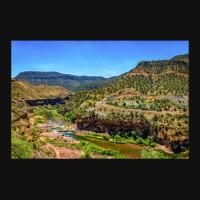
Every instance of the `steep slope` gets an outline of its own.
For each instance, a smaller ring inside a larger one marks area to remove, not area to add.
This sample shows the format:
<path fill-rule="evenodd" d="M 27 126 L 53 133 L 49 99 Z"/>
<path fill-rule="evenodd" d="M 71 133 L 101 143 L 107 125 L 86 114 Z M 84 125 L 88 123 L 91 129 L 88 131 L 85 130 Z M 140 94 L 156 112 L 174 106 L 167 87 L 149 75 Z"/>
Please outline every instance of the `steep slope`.
<path fill-rule="evenodd" d="M 118 76 L 114 76 L 109 78 L 104 78 L 96 81 L 83 84 L 75 88 L 73 91 L 74 92 L 84 91 L 94 89 L 108 84 L 118 79 L 119 79 L 129 73 L 131 73 L 132 69 L 131 71 L 124 73 Z"/>
<path fill-rule="evenodd" d="M 67 74 L 64 74 L 56 72 L 45 72 L 29 71 L 25 71 L 27 72 L 22 72 L 18 74 L 15 78 L 17 81 L 21 81 L 29 83 L 33 85 L 41 85 L 56 86 L 60 86 L 65 88 L 71 91 L 75 88 L 82 84 L 89 82 L 95 81 L 101 79 L 105 77 L 95 76 L 79 76 Z"/>

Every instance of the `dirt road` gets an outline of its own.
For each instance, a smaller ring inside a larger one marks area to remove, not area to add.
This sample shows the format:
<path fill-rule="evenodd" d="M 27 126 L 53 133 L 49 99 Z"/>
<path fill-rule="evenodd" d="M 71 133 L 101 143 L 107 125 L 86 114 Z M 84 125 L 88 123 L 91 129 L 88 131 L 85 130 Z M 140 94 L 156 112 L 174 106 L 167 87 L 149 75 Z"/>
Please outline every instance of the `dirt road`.
<path fill-rule="evenodd" d="M 142 112 L 151 113 L 160 114 L 164 114 L 169 113 L 174 115 L 177 114 L 183 114 L 182 112 L 180 113 L 179 111 L 175 112 L 165 111 L 158 111 L 144 110 L 134 109 L 122 108 L 109 105 L 107 105 L 106 106 L 105 101 L 97 101 L 99 102 L 95 102 L 99 105 L 105 107 L 109 107 L 113 109 L 117 108 L 121 110 L 136 111 L 141 113 Z"/>

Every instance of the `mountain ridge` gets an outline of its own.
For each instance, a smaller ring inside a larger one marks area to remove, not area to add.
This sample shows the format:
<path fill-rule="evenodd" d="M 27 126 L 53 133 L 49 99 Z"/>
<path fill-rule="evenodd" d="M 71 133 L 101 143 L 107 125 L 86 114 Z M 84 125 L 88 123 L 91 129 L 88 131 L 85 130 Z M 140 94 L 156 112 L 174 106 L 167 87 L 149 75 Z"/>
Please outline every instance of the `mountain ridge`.
<path fill-rule="evenodd" d="M 189 54 L 179 55 L 175 56 L 170 59 L 166 60 L 146 61 L 142 61 L 138 62 L 137 66 L 131 70 L 120 75 L 107 78 L 100 76 L 88 76 L 84 75 L 82 76 L 67 74 L 63 74 L 59 72 L 52 71 L 52 72 L 28 71 L 21 72 L 14 78 L 18 81 L 22 81 L 34 85 L 39 85 L 60 86 L 65 88 L 73 92 L 87 91 L 89 90 L 98 88 L 111 83 L 114 81 L 119 79 L 128 74 L 136 75 L 137 74 L 141 74 L 146 75 L 151 74 L 170 73 L 186 75 L 189 74 Z"/>
<path fill-rule="evenodd" d="M 85 76 L 87 75 L 81 76 L 68 74 L 64 74 L 57 72 L 48 72 L 30 71 L 26 71 L 24 72 L 20 72 L 14 79 L 18 81 L 22 81 L 28 83 L 28 84 L 37 85 L 60 86 L 71 91 L 76 87 L 84 83 L 90 82 L 104 78 L 105 77 L 99 76 Z"/>
<path fill-rule="evenodd" d="M 97 88 L 103 86 L 112 82 L 118 79 L 119 79 L 129 73 L 131 73 L 132 70 L 129 71 L 124 73 L 120 75 L 107 78 L 105 78 L 92 82 L 83 84 L 75 88 L 74 91 L 75 92 L 83 91 Z"/>

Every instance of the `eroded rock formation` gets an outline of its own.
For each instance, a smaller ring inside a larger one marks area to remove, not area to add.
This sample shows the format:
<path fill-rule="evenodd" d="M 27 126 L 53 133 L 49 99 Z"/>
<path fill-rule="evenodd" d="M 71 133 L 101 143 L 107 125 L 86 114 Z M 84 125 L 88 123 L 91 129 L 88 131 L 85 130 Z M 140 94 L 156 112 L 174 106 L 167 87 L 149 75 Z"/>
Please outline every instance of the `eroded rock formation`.
<path fill-rule="evenodd" d="M 175 140 L 166 133 L 159 130 L 155 131 L 150 125 L 149 123 L 142 122 L 137 120 L 130 122 L 113 120 L 101 119 L 86 117 L 83 118 L 79 115 L 77 115 L 77 119 L 75 123 L 80 130 L 85 130 L 97 132 L 102 133 L 107 133 L 111 135 L 115 134 L 119 131 L 129 132 L 130 131 L 134 131 L 138 134 L 137 135 L 143 138 L 145 138 L 149 135 L 150 136 L 154 136 L 155 141 L 160 144 L 165 146 L 173 150 L 175 154 L 183 151 L 189 147 L 189 140 L 187 139 L 181 141 L 177 140 Z"/>
<path fill-rule="evenodd" d="M 57 103 L 64 104 L 63 99 L 62 99 L 58 97 L 59 98 L 51 99 L 41 99 L 29 100 L 25 100 L 28 105 L 33 106 L 46 105 L 50 104 L 51 105 L 55 105 Z M 68 98 L 70 97 L 66 98 L 64 99 L 66 100 L 70 99 Z"/>

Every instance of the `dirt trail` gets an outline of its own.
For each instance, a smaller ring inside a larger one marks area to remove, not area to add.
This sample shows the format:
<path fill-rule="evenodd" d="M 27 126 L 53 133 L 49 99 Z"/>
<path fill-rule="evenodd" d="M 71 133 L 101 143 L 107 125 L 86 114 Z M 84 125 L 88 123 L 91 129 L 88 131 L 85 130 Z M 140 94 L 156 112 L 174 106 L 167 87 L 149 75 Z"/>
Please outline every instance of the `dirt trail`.
<path fill-rule="evenodd" d="M 100 102 L 95 102 L 99 105 L 105 107 L 109 107 L 113 109 L 117 109 L 116 108 L 123 111 L 124 110 L 132 111 L 136 111 L 141 113 L 142 112 L 150 113 L 161 114 L 169 113 L 174 115 L 177 114 L 182 114 L 184 113 L 177 111 L 179 112 L 164 111 L 156 111 L 146 110 L 132 109 L 122 108 L 109 105 L 107 105 L 106 106 L 105 101 L 98 101 Z"/>
<path fill-rule="evenodd" d="M 49 143 L 46 146 L 45 144 L 45 148 L 49 150 L 53 153 L 54 157 L 60 159 L 78 159 L 79 157 L 79 155 L 81 151 L 76 149 L 69 149 L 65 147 L 57 147 Z"/>
<path fill-rule="evenodd" d="M 48 143 L 41 149 L 51 151 L 53 155 L 54 158 L 63 159 L 78 159 L 79 157 L 79 153 L 80 155 L 81 150 L 75 149 L 71 149 L 64 147 L 58 147 L 53 145 L 53 144 Z M 46 139 L 42 136 L 41 135 L 40 140 L 44 141 Z"/>

